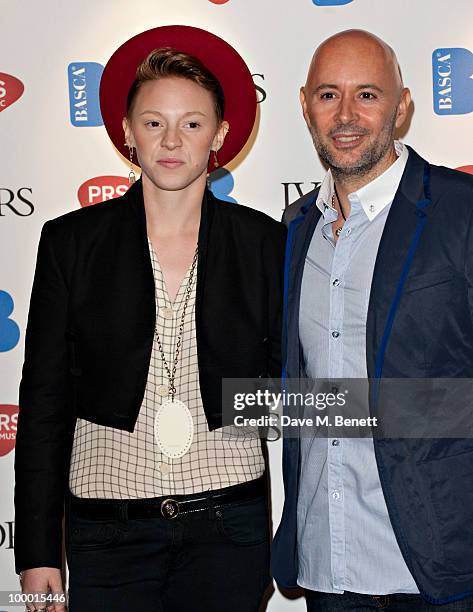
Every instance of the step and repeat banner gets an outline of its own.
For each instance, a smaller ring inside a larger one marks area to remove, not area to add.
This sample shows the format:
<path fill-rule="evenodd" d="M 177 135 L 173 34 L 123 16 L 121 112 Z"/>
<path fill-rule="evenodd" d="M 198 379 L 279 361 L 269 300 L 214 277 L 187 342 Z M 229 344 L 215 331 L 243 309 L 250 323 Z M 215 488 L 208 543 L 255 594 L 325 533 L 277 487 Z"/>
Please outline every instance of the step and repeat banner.
<path fill-rule="evenodd" d="M 347 28 L 365 28 L 386 40 L 397 52 L 406 85 L 412 89 L 413 114 L 402 138 L 430 161 L 473 173 L 473 4 L 472 0 L 251 0 L 114 0 L 70 2 L 53 1 L 12 3 L 2 0 L 0 48 L 0 437 L 0 592 L 19 590 L 13 567 L 14 518 L 13 505 L 13 466 L 18 406 L 18 388 L 23 357 L 25 327 L 38 240 L 43 222 L 77 208 L 119 196 L 128 189 L 128 164 L 112 147 L 103 126 L 97 95 L 103 67 L 119 44 L 141 31 L 161 25 L 184 24 L 208 29 L 229 42 L 245 59 L 253 75 L 258 105 L 257 123 L 245 151 L 230 167 L 219 170 L 211 186 L 218 197 L 252 206 L 279 219 L 285 207 L 323 178 L 324 173 L 301 114 L 298 98 L 314 48 L 327 36 Z M 278 525 L 282 504 L 280 442 L 270 444 L 274 524 Z M 302 598 L 287 598 L 276 589 L 266 607 L 271 612 L 305 610 Z M 0 603 L 0 612 L 20 609 Z"/>

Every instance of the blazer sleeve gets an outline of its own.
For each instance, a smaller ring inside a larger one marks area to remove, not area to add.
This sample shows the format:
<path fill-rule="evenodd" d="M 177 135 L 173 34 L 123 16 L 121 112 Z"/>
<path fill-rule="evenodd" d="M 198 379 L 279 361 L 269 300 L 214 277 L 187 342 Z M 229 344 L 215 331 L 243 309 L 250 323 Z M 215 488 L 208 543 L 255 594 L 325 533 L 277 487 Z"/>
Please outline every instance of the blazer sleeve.
<path fill-rule="evenodd" d="M 72 437 L 72 431 L 69 405 L 68 364 L 66 339 L 67 312 L 69 292 L 64 271 L 64 262 L 67 249 L 63 247 L 60 260 L 53 236 L 60 235 L 61 225 L 51 220 L 44 225 L 40 238 L 25 339 L 25 356 L 19 395 L 19 414 L 15 458 L 15 564 L 17 572 L 31 568 L 43 566 L 60 568 L 62 564 L 62 523 Z"/>
<path fill-rule="evenodd" d="M 470 191 L 468 200 L 472 205 L 472 212 L 469 219 L 468 229 L 466 234 L 465 255 L 464 259 L 465 271 L 465 275 L 467 282 L 468 302 L 471 319 L 473 323 L 473 187 Z"/>

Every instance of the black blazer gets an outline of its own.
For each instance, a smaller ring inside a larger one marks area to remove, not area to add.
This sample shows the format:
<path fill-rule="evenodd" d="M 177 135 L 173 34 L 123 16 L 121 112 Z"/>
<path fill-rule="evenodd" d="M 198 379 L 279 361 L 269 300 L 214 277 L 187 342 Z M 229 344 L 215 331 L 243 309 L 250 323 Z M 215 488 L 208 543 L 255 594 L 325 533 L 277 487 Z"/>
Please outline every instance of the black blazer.
<path fill-rule="evenodd" d="M 155 319 L 155 290 L 147 239 L 142 184 L 139 180 L 122 198 L 74 211 L 46 223 L 41 234 L 27 326 L 15 460 L 16 481 L 15 490 L 16 530 L 15 553 L 17 571 L 38 566 L 61 567 L 61 525 L 75 422 L 78 417 L 100 424 L 132 432 L 142 403 L 152 347 Z M 200 389 L 209 429 L 221 427 L 221 378 L 280 376 L 280 338 L 284 247 L 286 230 L 283 225 L 259 211 L 218 200 L 207 189 L 203 199 L 200 228 L 196 299 L 196 326 Z"/>

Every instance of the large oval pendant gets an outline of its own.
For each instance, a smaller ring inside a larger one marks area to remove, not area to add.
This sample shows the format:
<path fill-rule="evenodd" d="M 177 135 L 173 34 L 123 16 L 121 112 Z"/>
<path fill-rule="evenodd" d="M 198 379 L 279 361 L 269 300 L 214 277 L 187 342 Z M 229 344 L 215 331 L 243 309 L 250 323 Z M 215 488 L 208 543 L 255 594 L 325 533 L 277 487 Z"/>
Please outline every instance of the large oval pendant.
<path fill-rule="evenodd" d="M 194 427 L 193 418 L 188 408 L 182 401 L 174 399 L 166 399 L 160 406 L 155 417 L 154 426 L 154 437 L 159 448 L 164 455 L 170 458 L 179 458 L 185 455 L 188 451 L 192 443 L 194 432 Z"/>

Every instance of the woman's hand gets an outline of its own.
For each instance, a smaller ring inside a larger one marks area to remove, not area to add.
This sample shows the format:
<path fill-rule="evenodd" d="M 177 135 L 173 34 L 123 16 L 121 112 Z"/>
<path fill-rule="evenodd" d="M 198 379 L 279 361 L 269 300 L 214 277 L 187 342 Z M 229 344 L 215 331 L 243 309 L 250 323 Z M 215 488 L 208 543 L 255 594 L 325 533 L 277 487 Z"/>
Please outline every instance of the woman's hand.
<path fill-rule="evenodd" d="M 45 610 L 49 612 L 66 612 L 66 606 L 63 586 L 62 581 L 61 570 L 57 568 L 42 567 L 25 570 L 21 574 L 21 579 L 22 593 L 26 595 L 30 594 L 36 596 L 38 600 L 26 604 L 26 610 L 32 611 Z M 45 596 L 44 601 L 43 600 L 42 596 Z"/>

